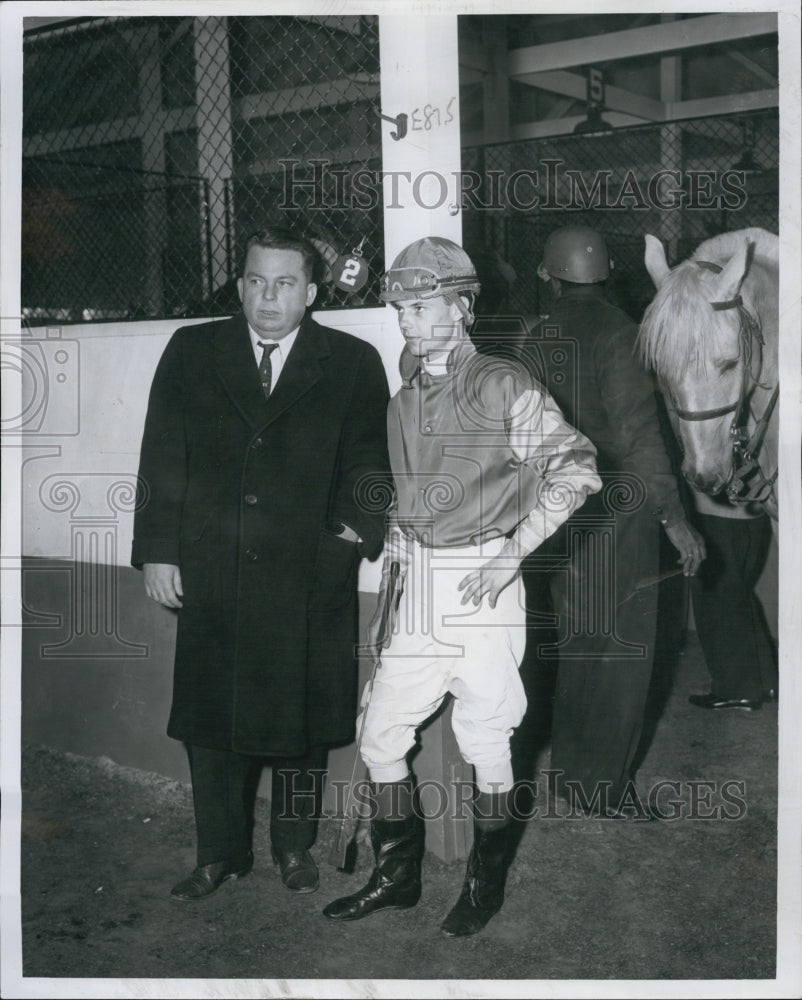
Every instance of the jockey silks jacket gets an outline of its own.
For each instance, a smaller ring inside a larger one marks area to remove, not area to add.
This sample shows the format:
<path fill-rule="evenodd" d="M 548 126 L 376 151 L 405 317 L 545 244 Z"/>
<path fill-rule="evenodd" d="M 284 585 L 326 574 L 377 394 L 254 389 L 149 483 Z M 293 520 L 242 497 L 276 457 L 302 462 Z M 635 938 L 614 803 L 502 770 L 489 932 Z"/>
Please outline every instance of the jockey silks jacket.
<path fill-rule="evenodd" d="M 406 349 L 401 360 L 403 386 L 390 401 L 388 412 L 388 443 L 396 490 L 393 519 L 404 534 L 428 547 L 466 546 L 493 537 L 512 535 L 521 554 L 534 550 L 601 484 L 595 470 L 595 448 L 584 435 L 568 424 L 553 400 L 518 362 L 479 355 L 467 337 L 453 350 L 440 374 L 430 374 Z"/>

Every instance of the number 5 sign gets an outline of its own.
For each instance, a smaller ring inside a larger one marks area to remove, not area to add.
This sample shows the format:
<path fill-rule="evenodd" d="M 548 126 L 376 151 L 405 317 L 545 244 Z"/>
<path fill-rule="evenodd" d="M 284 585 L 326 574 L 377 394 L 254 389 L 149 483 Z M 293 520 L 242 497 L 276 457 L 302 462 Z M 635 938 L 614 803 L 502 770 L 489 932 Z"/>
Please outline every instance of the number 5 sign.
<path fill-rule="evenodd" d="M 586 96 L 587 106 L 593 106 L 604 107 L 605 97 L 605 87 L 603 71 L 597 67 L 589 67 L 588 71 Z"/>

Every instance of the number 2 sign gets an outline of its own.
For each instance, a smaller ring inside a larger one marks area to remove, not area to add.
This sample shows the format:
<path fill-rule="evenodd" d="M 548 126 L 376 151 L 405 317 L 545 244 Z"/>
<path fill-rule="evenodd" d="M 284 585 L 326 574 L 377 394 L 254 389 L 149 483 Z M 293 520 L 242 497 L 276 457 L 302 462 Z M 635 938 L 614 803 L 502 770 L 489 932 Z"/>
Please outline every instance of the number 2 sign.
<path fill-rule="evenodd" d="M 353 250 L 350 255 L 343 255 L 338 258 L 332 269 L 332 276 L 335 286 L 347 292 L 355 292 L 360 290 L 366 283 L 368 279 L 368 267 L 362 256 L 362 247 L 365 241 L 364 237 L 358 247 Z"/>

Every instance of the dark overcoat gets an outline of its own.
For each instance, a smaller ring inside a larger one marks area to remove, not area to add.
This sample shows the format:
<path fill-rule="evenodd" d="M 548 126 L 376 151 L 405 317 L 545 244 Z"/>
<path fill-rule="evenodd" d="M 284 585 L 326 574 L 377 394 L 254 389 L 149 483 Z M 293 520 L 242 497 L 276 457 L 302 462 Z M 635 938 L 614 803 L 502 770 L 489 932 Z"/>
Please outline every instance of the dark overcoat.
<path fill-rule="evenodd" d="M 563 559 L 563 564 L 549 579 L 553 606 L 560 624 L 559 663 L 553 702 L 551 766 L 562 773 L 561 780 L 580 782 L 589 801 L 598 782 L 608 782 L 609 802 L 614 809 L 625 790 L 641 734 L 655 651 L 658 588 L 653 582 L 660 568 L 659 522 L 663 517 L 682 518 L 684 514 L 659 421 L 654 386 L 635 355 L 636 324 L 608 300 L 601 285 L 566 285 L 543 327 L 527 342 L 525 356 L 533 372 L 537 372 L 569 421 L 594 443 L 603 487 L 538 550 L 540 555 Z M 535 573 L 527 580 L 529 608 L 538 608 L 541 599 Z"/>
<path fill-rule="evenodd" d="M 193 744 L 257 755 L 301 755 L 311 743 L 329 745 L 353 739 L 356 708 L 356 588 L 360 553 L 375 559 L 382 546 L 385 508 L 389 499 L 386 435 L 387 382 L 380 356 L 370 344 L 305 318 L 272 395 L 264 400 L 245 317 L 241 313 L 229 319 L 178 329 L 164 350 L 152 384 L 141 451 L 140 476 L 144 499 L 135 516 L 132 564 L 138 567 L 147 562 L 175 564 L 180 568 L 184 595 L 178 617 L 173 699 L 167 734 Z M 335 534 L 340 523 L 351 526 L 362 539 L 359 547 Z"/>

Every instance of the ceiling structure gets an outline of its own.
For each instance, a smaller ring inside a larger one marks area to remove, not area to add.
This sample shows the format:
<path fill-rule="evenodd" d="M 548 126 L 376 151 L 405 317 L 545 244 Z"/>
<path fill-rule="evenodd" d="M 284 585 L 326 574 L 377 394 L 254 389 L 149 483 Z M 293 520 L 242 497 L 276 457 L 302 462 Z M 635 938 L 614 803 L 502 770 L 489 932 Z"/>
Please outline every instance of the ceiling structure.
<path fill-rule="evenodd" d="M 472 145 L 569 133 L 586 122 L 588 69 L 592 67 L 604 75 L 604 121 L 613 127 L 746 112 L 778 106 L 777 13 L 743 13 L 739 14 L 659 15 L 473 15 L 460 17 L 460 79 L 463 92 L 463 144 Z"/>

